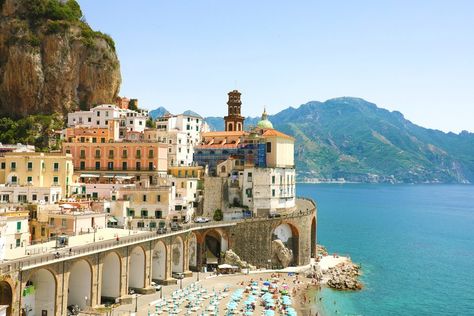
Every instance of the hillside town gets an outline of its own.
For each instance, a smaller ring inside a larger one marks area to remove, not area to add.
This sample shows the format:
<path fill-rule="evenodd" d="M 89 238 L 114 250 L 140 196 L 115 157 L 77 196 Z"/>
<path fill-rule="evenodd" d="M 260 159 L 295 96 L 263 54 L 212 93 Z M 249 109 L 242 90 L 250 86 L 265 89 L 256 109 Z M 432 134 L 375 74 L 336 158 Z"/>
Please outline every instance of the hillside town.
<path fill-rule="evenodd" d="M 245 119 L 241 112 L 241 92 L 234 90 L 228 93 L 227 113 L 224 131 L 211 131 L 202 116 L 190 111 L 180 114 L 167 113 L 153 120 L 146 110 L 137 109 L 137 101 L 124 98 L 118 98 L 116 104 L 100 104 L 88 110 L 68 113 L 63 131 L 56 131 L 62 149 L 52 152 L 36 152 L 33 146 L 18 144 L 0 145 L 0 267 L 3 279 L 0 283 L 1 304 L 8 307 L 8 316 L 29 309 L 36 315 L 61 315 L 65 310 L 91 308 L 112 303 L 130 304 L 130 293 L 153 293 L 158 285 L 176 284 L 177 280 L 193 276 L 193 272 L 214 271 L 226 264 L 233 271 L 307 265 L 315 255 L 316 235 L 315 205 L 311 200 L 297 199 L 295 189 L 294 138 L 274 129 L 265 109 L 257 126 L 245 126 Z M 68 282 L 67 303 L 58 301 L 59 289 L 52 294 L 45 286 L 54 288 L 52 275 L 58 273 Z M 95 263 L 84 258 L 99 252 L 103 258 L 92 259 L 102 266 L 101 273 L 87 267 Z M 57 261 L 70 263 L 68 278 L 56 268 Z M 102 289 L 96 289 L 84 275 L 96 275 Z M 122 276 L 120 262 L 126 262 L 127 273 L 125 281 L 115 284 Z M 8 281 L 16 272 L 24 281 L 13 286 Z M 40 268 L 41 264 L 53 264 L 55 271 Z M 141 241 L 150 245 L 132 247 Z M 28 270 L 29 279 L 23 279 Z"/>

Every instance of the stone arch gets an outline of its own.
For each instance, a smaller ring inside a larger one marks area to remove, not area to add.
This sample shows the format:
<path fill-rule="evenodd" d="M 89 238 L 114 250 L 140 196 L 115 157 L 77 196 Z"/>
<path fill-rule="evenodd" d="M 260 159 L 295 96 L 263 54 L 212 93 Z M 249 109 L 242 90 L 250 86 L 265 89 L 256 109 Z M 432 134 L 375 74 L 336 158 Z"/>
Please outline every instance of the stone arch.
<path fill-rule="evenodd" d="M 184 271 L 183 267 L 184 259 L 184 246 L 182 238 L 178 235 L 173 241 L 171 248 L 172 270 L 172 272 L 182 272 Z"/>
<path fill-rule="evenodd" d="M 135 246 L 130 253 L 129 278 L 129 288 L 145 288 L 145 269 L 146 259 L 145 250 L 140 246 Z"/>
<path fill-rule="evenodd" d="M 273 228 L 271 236 L 272 236 L 272 265 L 282 266 L 285 267 L 289 265 L 296 264 L 298 263 L 299 243 L 299 232 L 296 226 L 289 222 L 281 222 Z M 287 252 L 291 249 L 291 255 Z"/>
<path fill-rule="evenodd" d="M 205 232 L 202 237 L 202 244 L 201 248 L 203 252 L 202 259 L 202 264 L 210 267 L 214 267 L 220 263 L 221 257 L 221 253 L 226 251 L 228 248 L 228 239 L 226 233 L 220 229 L 213 228 Z"/>
<path fill-rule="evenodd" d="M 160 240 L 156 243 L 152 253 L 152 281 L 157 282 L 162 281 L 166 279 L 167 252 L 166 246 L 164 242 Z"/>
<path fill-rule="evenodd" d="M 317 242 L 317 231 L 316 218 L 314 215 L 311 222 L 311 232 L 310 237 L 311 235 L 311 256 L 312 258 L 316 258 L 317 256 L 317 252 L 316 248 Z"/>
<path fill-rule="evenodd" d="M 13 292 L 11 283 L 6 280 L 2 280 L 1 282 L 0 280 L 0 305 L 4 305 L 8 306 L 7 308 L 6 315 L 8 316 L 12 315 L 13 294 Z"/>
<path fill-rule="evenodd" d="M 237 123 L 236 131 L 241 131 L 242 129 L 242 125 L 239 121 L 239 123 Z"/>
<path fill-rule="evenodd" d="M 102 272 L 101 291 L 100 296 L 101 300 L 101 304 L 110 303 L 114 303 L 116 298 L 120 297 L 121 275 L 121 256 L 117 252 L 113 251 L 105 255 L 102 261 Z"/>
<path fill-rule="evenodd" d="M 228 124 L 228 131 L 233 131 L 233 124 L 234 123 L 230 122 Z"/>
<path fill-rule="evenodd" d="M 82 259 L 77 261 L 71 266 L 69 274 L 67 302 L 67 306 L 72 305 L 78 305 L 82 309 L 87 306 L 91 306 L 92 280 L 92 265 L 86 260 Z"/>
<path fill-rule="evenodd" d="M 197 264 L 198 260 L 197 255 L 198 251 L 197 246 L 197 238 L 196 234 L 192 233 L 189 235 L 188 244 L 188 259 L 189 267 L 195 269 L 199 268 Z"/>
<path fill-rule="evenodd" d="M 28 315 L 41 315 L 42 311 L 46 311 L 48 315 L 55 315 L 56 309 L 56 302 L 57 280 L 53 272 L 46 268 L 42 268 L 35 271 L 29 276 L 22 294 L 22 310 Z"/>

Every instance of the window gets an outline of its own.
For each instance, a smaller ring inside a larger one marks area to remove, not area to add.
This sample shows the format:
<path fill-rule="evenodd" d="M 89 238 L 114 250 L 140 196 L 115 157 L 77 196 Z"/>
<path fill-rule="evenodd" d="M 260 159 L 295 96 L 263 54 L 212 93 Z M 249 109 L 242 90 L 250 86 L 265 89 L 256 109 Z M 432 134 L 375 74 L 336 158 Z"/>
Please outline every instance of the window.
<path fill-rule="evenodd" d="M 185 188 L 185 182 L 183 182 L 185 181 L 181 182 L 181 188 Z"/>
<path fill-rule="evenodd" d="M 272 149 L 271 146 L 271 142 L 267 142 L 266 145 L 266 151 L 267 153 L 271 153 Z"/>
<path fill-rule="evenodd" d="M 96 162 L 95 163 L 95 170 L 100 170 L 101 166 L 100 167 L 100 162 L 98 161 Z"/>
<path fill-rule="evenodd" d="M 275 176 L 272 176 L 272 184 L 275 184 Z"/>
<path fill-rule="evenodd" d="M 108 125 L 108 120 L 105 120 L 105 125 Z"/>
<path fill-rule="evenodd" d="M 85 170 L 85 163 L 86 162 L 82 161 L 80 163 L 80 170 Z"/>
<path fill-rule="evenodd" d="M 85 150 L 81 149 L 80 152 L 80 158 L 85 158 Z"/>
<path fill-rule="evenodd" d="M 153 158 L 154 157 L 154 153 L 152 149 L 150 149 L 149 152 L 148 158 Z"/>
<path fill-rule="evenodd" d="M 272 189 L 272 197 L 275 197 L 275 189 Z"/>
<path fill-rule="evenodd" d="M 12 184 L 13 183 L 17 183 L 18 181 L 18 180 L 17 176 L 12 176 L 11 179 Z"/>
<path fill-rule="evenodd" d="M 145 193 L 142 198 L 143 202 L 146 202 L 147 200 L 147 196 Z"/>
<path fill-rule="evenodd" d="M 36 201 L 37 199 L 37 194 L 33 194 L 32 197 L 32 201 Z"/>
<path fill-rule="evenodd" d="M 133 217 L 134 217 L 135 213 L 133 209 L 127 209 L 127 215 Z"/>
<path fill-rule="evenodd" d="M 101 143 L 105 143 L 105 138 L 101 138 Z"/>
<path fill-rule="evenodd" d="M 127 170 L 127 162 L 122 162 L 122 170 Z"/>
<path fill-rule="evenodd" d="M 16 247 L 20 247 L 21 243 L 20 239 L 16 239 Z"/>
<path fill-rule="evenodd" d="M 16 168 L 16 162 L 11 162 L 11 170 L 15 170 Z"/>
<path fill-rule="evenodd" d="M 32 177 L 30 176 L 27 177 L 27 182 L 28 184 L 32 183 Z"/>
<path fill-rule="evenodd" d="M 136 150 L 136 158 L 141 158 L 141 150 Z"/>
<path fill-rule="evenodd" d="M 53 184 L 56 185 L 58 184 L 59 180 L 60 179 L 56 176 L 54 177 L 53 178 Z"/>
<path fill-rule="evenodd" d="M 144 228 L 144 222 L 137 222 L 137 227 L 140 228 Z"/>
<path fill-rule="evenodd" d="M 149 169 L 151 172 L 154 168 L 153 162 L 149 162 Z"/>
<path fill-rule="evenodd" d="M 142 210 L 141 212 L 141 216 L 144 217 L 148 217 L 148 211 L 146 210 Z"/>
<path fill-rule="evenodd" d="M 95 154 L 95 158 L 100 158 L 101 157 L 101 153 L 100 149 L 96 149 Z"/>
<path fill-rule="evenodd" d="M 141 163 L 140 162 L 136 162 L 136 170 L 141 170 Z"/>
<path fill-rule="evenodd" d="M 123 150 L 122 154 L 122 158 L 127 158 L 127 150 Z"/>
<path fill-rule="evenodd" d="M 5 162 L 2 162 L 1 165 L 1 169 L 5 169 Z"/>
<path fill-rule="evenodd" d="M 161 202 L 161 195 L 157 195 L 157 199 L 156 197 L 157 202 Z"/>
<path fill-rule="evenodd" d="M 108 170 L 113 170 L 114 167 L 113 162 L 108 162 Z"/>
<path fill-rule="evenodd" d="M 93 143 L 97 143 L 97 138 L 95 137 L 93 137 L 92 140 Z"/>
<path fill-rule="evenodd" d="M 149 228 L 156 228 L 156 222 L 150 222 L 149 226 L 151 227 Z"/>
<path fill-rule="evenodd" d="M 17 231 L 20 231 L 22 226 L 22 223 L 21 222 L 17 222 Z"/>
<path fill-rule="evenodd" d="M 27 165 L 28 171 L 32 171 L 33 165 L 33 163 L 32 162 L 28 162 Z"/>
<path fill-rule="evenodd" d="M 93 118 L 89 117 L 88 118 L 88 122 L 91 122 L 91 119 Z"/>
<path fill-rule="evenodd" d="M 100 117 L 100 111 L 97 111 L 97 117 Z"/>
<path fill-rule="evenodd" d="M 93 200 L 94 199 L 98 199 L 98 192 L 93 192 L 92 195 Z"/>
<path fill-rule="evenodd" d="M 59 169 L 59 163 L 55 162 L 53 165 L 53 169 L 54 171 L 58 171 Z"/>
<path fill-rule="evenodd" d="M 114 151 L 113 150 L 109 150 L 109 158 L 112 159 L 114 158 Z"/>
<path fill-rule="evenodd" d="M 62 227 L 66 227 L 67 225 L 67 220 L 66 219 L 62 219 L 61 221 L 61 225 Z"/>
<path fill-rule="evenodd" d="M 45 236 L 45 227 L 41 227 L 41 236 Z"/>

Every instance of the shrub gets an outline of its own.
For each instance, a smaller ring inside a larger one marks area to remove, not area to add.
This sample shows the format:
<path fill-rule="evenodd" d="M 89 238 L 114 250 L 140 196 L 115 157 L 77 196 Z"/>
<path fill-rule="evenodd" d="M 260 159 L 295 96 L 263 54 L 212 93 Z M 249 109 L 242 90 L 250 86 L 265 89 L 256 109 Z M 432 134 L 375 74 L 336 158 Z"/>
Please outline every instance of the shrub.
<path fill-rule="evenodd" d="M 216 209 L 213 216 L 214 221 L 222 221 L 223 219 L 223 214 L 221 210 L 220 209 Z"/>
<path fill-rule="evenodd" d="M 76 21 L 80 20 L 82 16 L 82 12 L 78 3 L 74 0 L 68 0 L 67 2 L 63 3 L 57 0 L 24 0 L 23 3 L 26 9 L 28 16 L 32 19 L 42 19 L 59 20 Z"/>

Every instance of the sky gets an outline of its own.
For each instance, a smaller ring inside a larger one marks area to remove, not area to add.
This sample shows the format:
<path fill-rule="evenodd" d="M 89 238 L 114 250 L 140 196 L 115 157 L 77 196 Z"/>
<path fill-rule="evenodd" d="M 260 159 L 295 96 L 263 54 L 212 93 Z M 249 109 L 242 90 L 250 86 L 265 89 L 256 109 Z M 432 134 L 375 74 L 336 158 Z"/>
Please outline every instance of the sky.
<path fill-rule="evenodd" d="M 244 0 L 237 1 L 217 0 L 132 0 L 78 0 L 88 23 L 95 29 L 111 35 L 115 40 L 122 73 L 122 83 L 120 95 L 139 99 L 140 107 L 151 109 L 162 106 L 176 114 L 191 109 L 205 116 L 222 116 L 226 114 L 227 91 L 237 89 L 242 92 L 242 114 L 247 117 L 260 115 L 265 105 L 271 115 L 291 106 L 296 107 L 309 101 L 320 101 L 343 96 L 361 97 L 384 108 L 402 112 L 406 118 L 421 126 L 448 131 L 459 132 L 463 130 L 474 131 L 474 1 L 400 0 L 345 1 L 339 0 L 314 1 Z"/>

